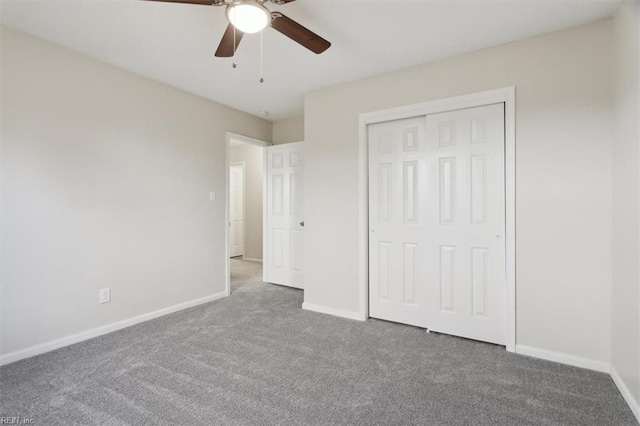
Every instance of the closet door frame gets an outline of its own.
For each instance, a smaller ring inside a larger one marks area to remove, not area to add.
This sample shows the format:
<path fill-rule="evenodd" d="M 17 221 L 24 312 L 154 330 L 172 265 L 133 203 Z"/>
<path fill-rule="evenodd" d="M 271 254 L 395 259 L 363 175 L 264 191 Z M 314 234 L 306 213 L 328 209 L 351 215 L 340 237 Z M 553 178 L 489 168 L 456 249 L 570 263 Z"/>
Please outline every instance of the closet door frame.
<path fill-rule="evenodd" d="M 505 103 L 505 168 L 506 222 L 505 233 L 506 256 L 505 263 L 506 299 L 506 351 L 516 352 L 516 288 L 515 263 L 516 259 L 515 230 L 515 86 L 502 88 L 395 108 L 359 114 L 359 121 L 359 275 L 359 319 L 366 320 L 369 316 L 369 204 L 368 195 L 369 187 L 368 164 L 368 126 L 371 124 L 401 119 L 499 103 Z"/>

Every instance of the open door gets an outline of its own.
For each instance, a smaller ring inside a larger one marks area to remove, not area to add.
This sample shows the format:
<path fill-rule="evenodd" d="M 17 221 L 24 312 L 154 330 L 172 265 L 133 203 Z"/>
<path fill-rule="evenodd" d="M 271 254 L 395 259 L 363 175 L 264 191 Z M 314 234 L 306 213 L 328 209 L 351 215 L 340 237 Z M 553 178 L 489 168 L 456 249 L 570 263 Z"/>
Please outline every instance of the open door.
<path fill-rule="evenodd" d="M 267 182 L 266 186 L 267 212 L 267 219 L 265 237 L 266 245 L 265 281 L 302 289 L 303 283 L 302 261 L 304 216 L 303 211 L 304 178 L 303 171 L 303 142 L 268 147 L 266 151 L 267 155 Z"/>

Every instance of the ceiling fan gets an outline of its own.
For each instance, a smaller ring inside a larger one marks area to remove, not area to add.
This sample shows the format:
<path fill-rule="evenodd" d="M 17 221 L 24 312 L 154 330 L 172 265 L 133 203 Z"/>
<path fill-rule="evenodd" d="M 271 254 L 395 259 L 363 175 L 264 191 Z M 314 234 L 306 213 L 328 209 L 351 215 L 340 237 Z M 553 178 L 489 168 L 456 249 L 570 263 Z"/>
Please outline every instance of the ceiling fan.
<path fill-rule="evenodd" d="M 317 54 L 324 52 L 330 47 L 331 43 L 298 23 L 279 12 L 270 12 L 265 6 L 266 0 L 148 0 L 153 1 L 214 6 L 226 6 L 226 14 L 229 24 L 215 53 L 216 57 L 233 57 L 244 34 L 258 33 L 269 26 L 306 48 Z M 277 5 L 283 5 L 296 0 L 268 0 Z"/>

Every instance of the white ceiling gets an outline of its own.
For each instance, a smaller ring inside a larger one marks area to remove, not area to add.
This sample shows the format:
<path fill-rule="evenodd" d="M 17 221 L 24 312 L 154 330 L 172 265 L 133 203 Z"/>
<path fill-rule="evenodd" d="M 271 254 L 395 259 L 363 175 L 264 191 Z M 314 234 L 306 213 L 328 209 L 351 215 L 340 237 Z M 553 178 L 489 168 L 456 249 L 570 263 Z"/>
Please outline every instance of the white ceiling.
<path fill-rule="evenodd" d="M 328 51 L 318 57 L 270 28 L 264 31 L 264 84 L 259 83 L 259 55 L 260 35 L 245 35 L 236 56 L 237 68 L 232 68 L 232 59 L 213 58 L 214 53 L 227 24 L 223 8 L 132 0 L 1 0 L 2 23 L 35 35 L 125 69 L 256 115 L 261 111 L 268 111 L 271 121 L 303 115 L 303 94 L 314 89 L 401 69 L 431 61 L 573 26 L 611 16 L 620 2 L 609 0 L 414 0 L 410 1 L 352 0 L 302 0 L 282 6 L 266 4 L 272 10 L 279 10 L 334 43 Z"/>

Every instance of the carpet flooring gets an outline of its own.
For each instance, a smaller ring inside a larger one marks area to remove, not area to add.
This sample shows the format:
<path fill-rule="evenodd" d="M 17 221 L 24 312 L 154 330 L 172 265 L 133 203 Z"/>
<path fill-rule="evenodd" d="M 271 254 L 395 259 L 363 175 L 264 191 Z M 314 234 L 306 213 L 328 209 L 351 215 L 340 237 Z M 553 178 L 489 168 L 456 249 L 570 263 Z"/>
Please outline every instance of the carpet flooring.
<path fill-rule="evenodd" d="M 0 368 L 0 415 L 32 418 L 35 425 L 340 425 L 636 425 L 635 419 L 608 375 L 508 353 L 501 347 L 438 334 L 428 334 L 417 328 L 376 320 L 357 322 L 302 310 L 303 292 L 259 282 L 241 286 L 228 298 L 202 305 Z"/>
<path fill-rule="evenodd" d="M 245 261 L 240 257 L 230 258 L 230 275 L 231 293 L 235 292 L 241 287 L 245 285 L 262 281 L 262 263 Z"/>

